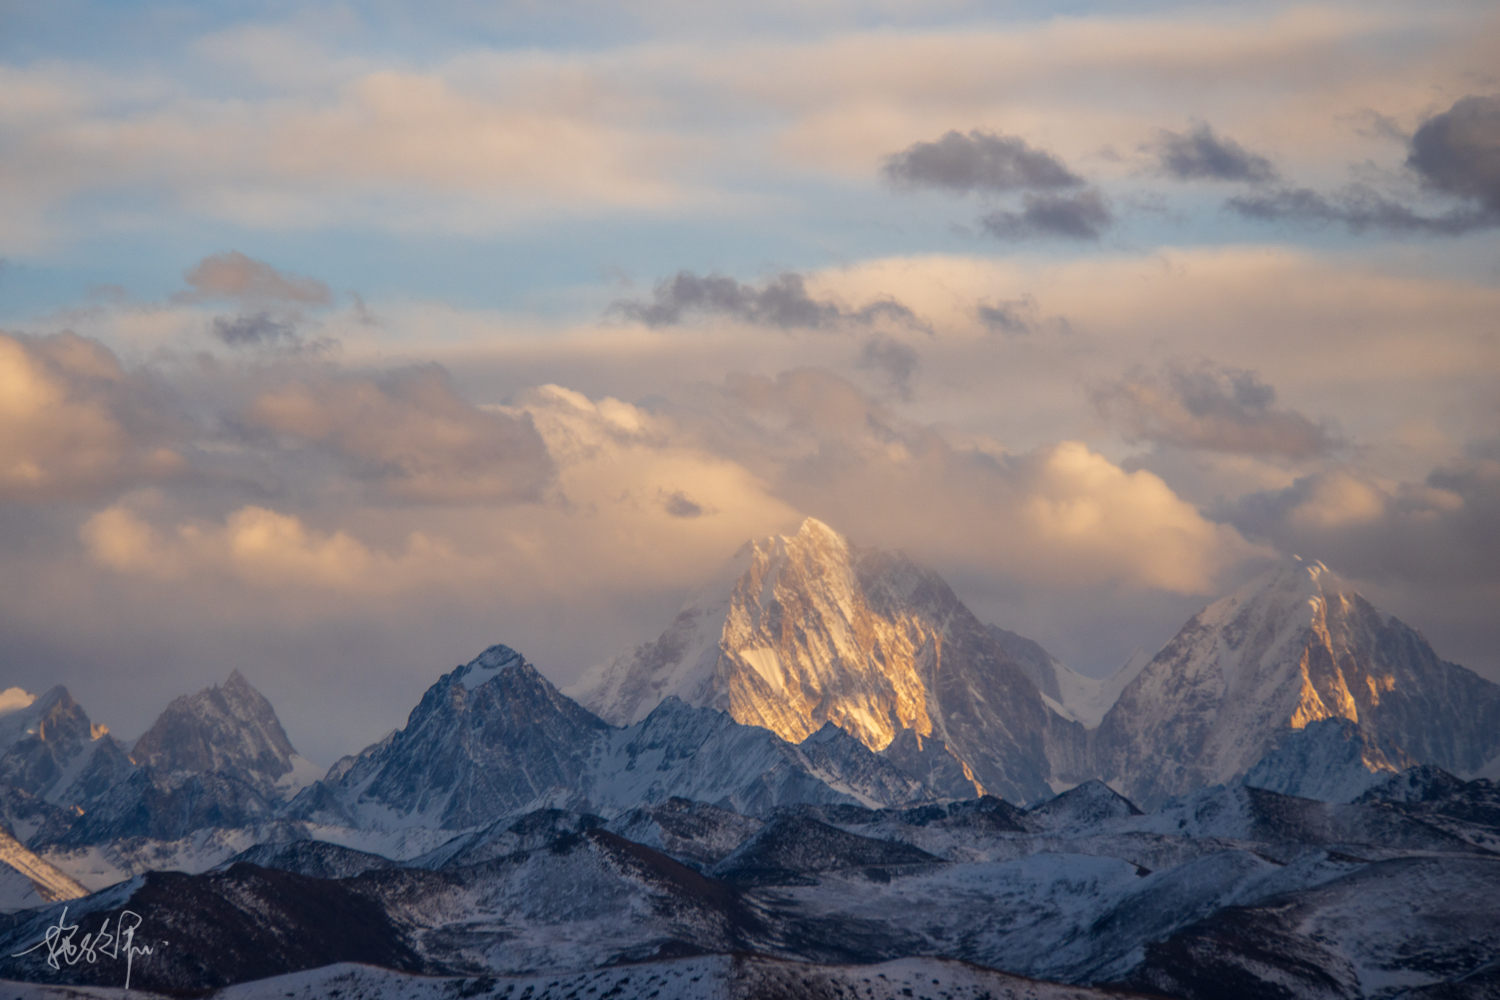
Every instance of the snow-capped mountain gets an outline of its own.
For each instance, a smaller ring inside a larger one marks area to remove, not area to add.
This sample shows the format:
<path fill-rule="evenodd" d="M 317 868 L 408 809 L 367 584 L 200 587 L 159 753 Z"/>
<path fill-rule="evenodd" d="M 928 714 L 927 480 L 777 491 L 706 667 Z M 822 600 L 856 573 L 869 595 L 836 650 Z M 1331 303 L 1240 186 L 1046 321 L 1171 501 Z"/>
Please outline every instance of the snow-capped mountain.
<path fill-rule="evenodd" d="M 615 724 L 632 724 L 669 696 L 728 712 L 737 722 L 768 728 L 790 742 L 799 742 L 831 722 L 877 751 L 889 747 L 904 730 L 941 745 L 983 790 L 1028 802 L 1049 795 L 1055 768 L 1081 768 L 1087 740 L 1085 729 L 1060 702 L 1050 706 L 1027 669 L 969 611 L 938 576 L 898 554 L 856 548 L 823 523 L 808 518 L 795 536 L 776 536 L 746 543 L 722 574 L 690 600 L 659 639 L 589 673 L 570 691 L 586 706 Z"/>
<path fill-rule="evenodd" d="M 1293 557 L 1196 615 L 1126 688 L 1095 731 L 1089 768 L 1078 777 L 1099 776 L 1146 808 L 1196 788 L 1237 780 L 1285 739 L 1285 731 L 1332 717 L 1359 725 L 1362 743 L 1457 773 L 1474 773 L 1500 753 L 1500 687 L 1457 665 L 1442 661 L 1419 633 L 1375 607 L 1321 564 Z M 1385 767 L 1367 753 L 1374 771 Z"/>
<path fill-rule="evenodd" d="M 128 771 L 130 764 L 120 743 L 109 734 L 107 726 L 94 724 L 64 686 L 57 685 L 24 706 L 0 715 L 0 782 L 48 803 L 70 807 L 107 787 Z"/>
<path fill-rule="evenodd" d="M 306 775 L 310 765 L 294 750 L 270 702 L 235 669 L 223 685 L 215 685 L 188 696 L 176 697 L 132 747 L 130 755 L 135 764 L 160 770 L 224 774 L 249 784 L 269 798 L 279 797 L 289 789 L 294 792 L 318 775 Z"/>
<path fill-rule="evenodd" d="M 442 676 L 424 695 L 403 729 L 330 771 L 327 778 L 301 793 L 288 810 L 292 817 L 368 829 L 398 829 L 419 824 L 456 831 L 485 825 L 500 817 L 548 805 L 613 813 L 678 796 L 720 804 L 751 814 L 798 802 L 913 803 L 933 798 L 927 787 L 835 726 L 828 726 L 795 746 L 763 728 L 740 725 L 718 709 L 690 707 L 672 696 L 631 727 L 615 728 L 563 695 L 515 650 L 495 645 L 470 663 Z"/>

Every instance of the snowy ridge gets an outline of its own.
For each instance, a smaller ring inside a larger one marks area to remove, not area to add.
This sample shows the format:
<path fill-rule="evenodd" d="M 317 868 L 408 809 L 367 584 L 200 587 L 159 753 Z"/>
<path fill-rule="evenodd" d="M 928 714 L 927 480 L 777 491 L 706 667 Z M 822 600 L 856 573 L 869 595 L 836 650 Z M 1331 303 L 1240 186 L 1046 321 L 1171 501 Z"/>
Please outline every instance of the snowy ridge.
<path fill-rule="evenodd" d="M 68 875 L 26 848 L 7 832 L 0 828 L 0 911 L 13 910 L 82 897 L 89 891 Z"/>
<path fill-rule="evenodd" d="M 1370 743 L 1458 773 L 1471 773 L 1500 750 L 1500 687 L 1437 657 L 1420 634 L 1375 608 L 1322 564 L 1288 559 L 1194 617 L 1124 690 L 1095 733 L 1089 768 L 1078 776 L 1100 776 L 1147 808 L 1191 789 L 1238 780 L 1274 748 L 1287 730 L 1298 730 L 1322 719 L 1339 718 L 1357 724 Z"/>
<path fill-rule="evenodd" d="M 543 807 L 594 811 L 606 816 L 676 797 L 719 804 L 747 815 L 797 803 L 905 804 L 931 800 L 929 788 L 834 726 L 794 745 L 763 728 L 742 725 L 720 710 L 691 707 L 670 696 L 634 726 L 613 728 L 561 694 L 516 651 L 497 645 L 434 683 L 412 713 L 407 726 L 300 793 L 288 808 L 288 816 L 329 826 L 390 833 L 419 828 L 466 830 Z"/>
<path fill-rule="evenodd" d="M 981 625 L 938 576 L 900 555 L 856 548 L 823 523 L 809 517 L 794 536 L 775 536 L 747 543 L 721 575 L 686 606 L 659 639 L 591 673 L 571 690 L 584 705 L 615 724 L 631 724 L 671 694 L 693 705 L 725 710 L 739 723 L 767 728 L 789 742 L 800 743 L 830 722 L 878 752 L 887 749 L 903 732 L 942 744 L 959 765 L 965 782 L 1025 802 L 1050 795 L 1054 766 L 1074 767 L 1084 752 L 1086 734 L 1068 709 L 1052 706 L 1022 665 Z"/>

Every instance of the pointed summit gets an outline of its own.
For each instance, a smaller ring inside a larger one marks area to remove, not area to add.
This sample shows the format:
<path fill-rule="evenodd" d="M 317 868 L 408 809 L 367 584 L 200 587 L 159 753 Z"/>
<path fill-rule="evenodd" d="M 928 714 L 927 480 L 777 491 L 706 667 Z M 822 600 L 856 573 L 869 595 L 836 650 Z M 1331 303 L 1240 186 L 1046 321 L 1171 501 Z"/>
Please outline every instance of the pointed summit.
<path fill-rule="evenodd" d="M 1034 681 L 935 574 L 899 554 L 857 548 L 821 521 L 808 517 L 794 536 L 771 536 L 746 543 L 722 572 L 684 606 L 662 637 L 588 674 L 571 691 L 582 703 L 616 725 L 637 721 L 668 696 L 728 712 L 736 722 L 768 728 L 789 742 L 801 743 L 830 721 L 874 750 L 883 751 L 908 729 L 920 740 L 900 742 L 901 753 L 931 738 L 961 763 L 960 774 L 989 791 L 1026 802 L 1050 794 L 1049 744 L 1057 743 L 1061 761 L 1082 753 L 1083 727 L 1048 708 Z"/>
<path fill-rule="evenodd" d="M 217 772 L 245 781 L 266 796 L 275 796 L 278 781 L 293 772 L 300 760 L 269 701 L 238 672 L 234 670 L 223 685 L 216 685 L 174 700 L 131 749 L 131 757 L 136 764 L 166 771 Z"/>
<path fill-rule="evenodd" d="M 1144 807 L 1153 808 L 1166 798 L 1198 787 L 1237 780 L 1280 743 L 1282 732 L 1327 719 L 1343 719 L 1361 728 L 1363 742 L 1400 750 L 1415 760 L 1470 774 L 1500 753 L 1500 688 L 1463 667 L 1441 660 L 1419 633 L 1374 606 L 1322 562 L 1290 557 L 1196 615 L 1127 687 L 1096 733 L 1094 760 L 1100 774 Z"/>

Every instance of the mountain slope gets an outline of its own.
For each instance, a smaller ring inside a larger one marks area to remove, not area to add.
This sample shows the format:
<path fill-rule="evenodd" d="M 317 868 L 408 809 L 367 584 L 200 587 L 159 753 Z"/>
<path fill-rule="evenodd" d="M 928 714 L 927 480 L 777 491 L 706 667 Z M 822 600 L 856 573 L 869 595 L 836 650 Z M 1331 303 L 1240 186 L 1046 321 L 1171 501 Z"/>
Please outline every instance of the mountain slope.
<path fill-rule="evenodd" d="M 904 730 L 941 744 L 984 790 L 1027 802 L 1050 795 L 1054 764 L 1081 767 L 1087 738 L 1083 726 L 1048 706 L 1029 673 L 969 611 L 938 576 L 900 555 L 856 548 L 821 522 L 808 518 L 797 534 L 747 542 L 722 574 L 691 599 L 659 639 L 589 673 L 571 691 L 589 708 L 618 725 L 634 722 L 671 694 L 693 705 L 724 709 L 738 722 L 768 728 L 790 742 L 800 742 L 830 721 L 874 750 L 885 750 Z"/>
<path fill-rule="evenodd" d="M 166 771 L 218 772 L 252 785 L 268 798 L 276 795 L 278 781 L 293 773 L 299 759 L 269 701 L 235 669 L 225 683 L 174 699 L 131 749 L 131 758 L 140 765 Z"/>
<path fill-rule="evenodd" d="M 116 780 L 130 767 L 122 748 L 103 725 L 95 725 L 65 687 L 58 684 L 25 707 L 0 715 L 0 784 L 9 785 L 50 803 L 71 806 Z"/>
<path fill-rule="evenodd" d="M 1321 564 L 1292 558 L 1196 615 L 1126 688 L 1095 733 L 1091 765 L 1078 778 L 1098 776 L 1147 809 L 1194 788 L 1236 780 L 1274 748 L 1280 733 L 1323 719 L 1342 718 L 1358 724 L 1366 738 L 1378 746 L 1398 748 L 1413 759 L 1457 773 L 1472 773 L 1500 752 L 1500 687 L 1461 667 L 1440 660 L 1420 634 L 1371 604 Z"/>
<path fill-rule="evenodd" d="M 458 830 L 484 826 L 501 817 L 548 806 L 612 814 L 677 796 L 724 805 L 751 814 L 794 803 L 908 804 L 930 800 L 930 789 L 834 726 L 794 746 L 764 728 L 741 725 L 717 709 L 689 707 L 674 696 L 631 727 L 614 728 L 562 694 L 515 650 L 495 645 L 471 662 L 440 678 L 424 695 L 403 729 L 329 772 L 329 777 L 300 793 L 287 810 L 289 817 L 373 829 L 396 829 L 418 825 Z"/>

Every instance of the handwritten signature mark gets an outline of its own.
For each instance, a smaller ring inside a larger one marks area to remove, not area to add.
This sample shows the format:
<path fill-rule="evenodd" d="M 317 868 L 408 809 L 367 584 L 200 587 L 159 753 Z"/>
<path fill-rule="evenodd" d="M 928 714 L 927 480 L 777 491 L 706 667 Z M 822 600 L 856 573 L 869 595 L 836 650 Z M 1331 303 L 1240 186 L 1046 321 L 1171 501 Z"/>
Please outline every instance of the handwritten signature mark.
<path fill-rule="evenodd" d="M 121 912 L 114 932 L 109 931 L 110 918 L 106 918 L 98 931 L 75 940 L 80 925 L 67 923 L 67 907 L 65 906 L 57 923 L 47 928 L 43 940 L 32 947 L 10 957 L 20 957 L 45 947 L 47 963 L 54 969 L 61 969 L 61 962 L 71 966 L 83 960 L 93 964 L 100 955 L 116 960 L 123 954 L 127 964 L 125 991 L 129 990 L 133 958 L 152 954 L 153 950 L 150 946 L 136 946 L 133 941 L 143 918 L 129 909 Z"/>

